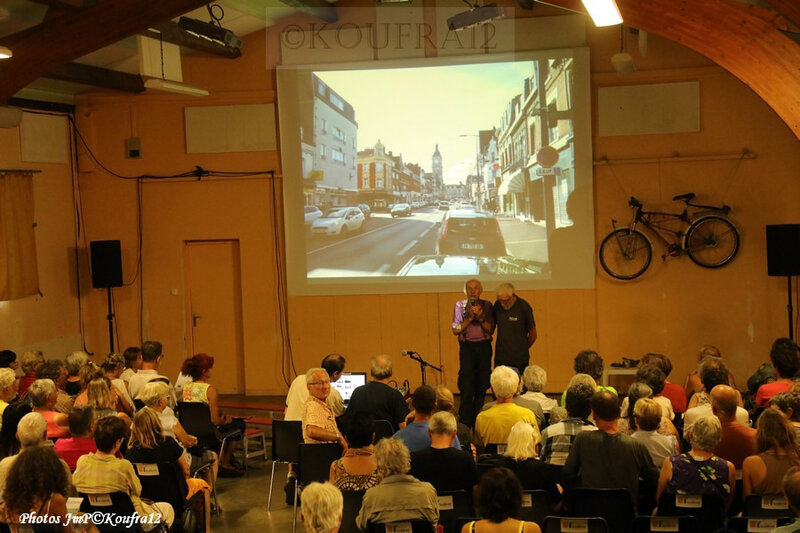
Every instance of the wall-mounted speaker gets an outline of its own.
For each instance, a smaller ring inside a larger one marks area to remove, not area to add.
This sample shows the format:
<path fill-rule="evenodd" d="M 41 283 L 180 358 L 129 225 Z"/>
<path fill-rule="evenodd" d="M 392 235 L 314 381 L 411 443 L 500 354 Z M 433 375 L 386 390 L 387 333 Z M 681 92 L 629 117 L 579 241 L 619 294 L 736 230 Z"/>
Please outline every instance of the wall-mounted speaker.
<path fill-rule="evenodd" d="M 800 276 L 800 224 L 783 224 L 779 225 L 766 225 L 768 276 Z"/>
<path fill-rule="evenodd" d="M 91 263 L 92 285 L 95 288 L 105 288 L 118 287 L 123 285 L 122 275 L 121 246 L 119 240 L 108 240 L 104 241 L 90 241 L 90 247 Z"/>

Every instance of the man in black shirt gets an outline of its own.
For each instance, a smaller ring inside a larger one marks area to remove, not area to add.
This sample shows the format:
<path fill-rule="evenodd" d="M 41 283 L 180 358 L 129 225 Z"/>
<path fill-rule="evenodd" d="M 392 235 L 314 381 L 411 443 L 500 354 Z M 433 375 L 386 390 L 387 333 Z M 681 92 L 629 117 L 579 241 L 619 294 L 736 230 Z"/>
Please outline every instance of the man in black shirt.
<path fill-rule="evenodd" d="M 431 447 L 411 453 L 411 467 L 410 474 L 420 480 L 431 483 L 438 492 L 446 491 L 465 490 L 471 499 L 473 488 L 477 483 L 477 468 L 472 454 L 452 447 L 456 435 L 457 425 L 455 418 L 451 413 L 443 411 L 434 414 L 430 419 L 428 431 L 431 441 Z"/>
<path fill-rule="evenodd" d="M 405 419 L 409 412 L 408 407 L 401 393 L 388 384 L 392 376 L 392 361 L 388 355 L 379 355 L 372 358 L 370 365 L 370 373 L 373 379 L 368 383 L 353 390 L 347 410 L 348 414 L 363 411 L 369 412 L 377 420 L 386 420 L 392 423 L 394 432 L 406 426 Z"/>
<path fill-rule="evenodd" d="M 501 283 L 496 290 L 497 299 L 493 308 L 497 330 L 495 353 L 495 367 L 503 365 L 515 368 L 520 376 L 529 363 L 530 357 L 529 350 L 537 338 L 536 326 L 531 306 L 524 300 L 515 295 L 513 285 L 509 283 Z"/>

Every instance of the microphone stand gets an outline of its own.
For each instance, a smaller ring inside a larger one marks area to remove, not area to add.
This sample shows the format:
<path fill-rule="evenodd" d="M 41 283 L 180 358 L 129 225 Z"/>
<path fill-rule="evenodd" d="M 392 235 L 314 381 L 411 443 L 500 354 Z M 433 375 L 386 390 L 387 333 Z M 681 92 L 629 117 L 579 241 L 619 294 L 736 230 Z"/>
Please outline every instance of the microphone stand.
<path fill-rule="evenodd" d="M 412 351 L 407 351 L 408 357 L 413 360 L 419 363 L 420 367 L 422 380 L 422 384 L 425 385 L 426 383 L 426 370 L 428 367 L 441 373 L 442 369 L 427 362 L 417 353 Z"/>

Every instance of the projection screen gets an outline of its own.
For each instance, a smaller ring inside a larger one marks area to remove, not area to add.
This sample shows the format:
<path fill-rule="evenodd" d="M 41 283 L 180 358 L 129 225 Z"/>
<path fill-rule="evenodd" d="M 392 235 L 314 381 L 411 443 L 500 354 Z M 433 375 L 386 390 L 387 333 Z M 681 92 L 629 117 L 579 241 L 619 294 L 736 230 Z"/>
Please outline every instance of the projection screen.
<path fill-rule="evenodd" d="M 520 289 L 585 288 L 594 286 L 594 243 L 588 49 L 575 48 L 512 54 L 279 67 L 277 76 L 289 293 L 295 295 L 436 292 L 461 290 L 465 279 L 476 277 L 489 284 L 508 280 Z"/>

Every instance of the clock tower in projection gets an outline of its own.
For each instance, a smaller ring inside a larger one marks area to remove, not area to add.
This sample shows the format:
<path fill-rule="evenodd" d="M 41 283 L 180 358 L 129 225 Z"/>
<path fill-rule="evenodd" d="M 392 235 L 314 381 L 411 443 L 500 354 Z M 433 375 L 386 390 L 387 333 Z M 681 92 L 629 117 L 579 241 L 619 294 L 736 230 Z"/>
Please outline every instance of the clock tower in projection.
<path fill-rule="evenodd" d="M 443 199 L 442 195 L 443 187 L 443 181 L 442 158 L 438 148 L 438 143 L 435 146 L 435 151 L 432 157 L 432 161 L 433 187 L 434 195 L 439 197 L 439 199 Z"/>

